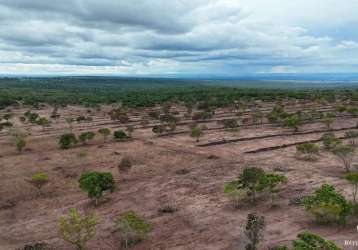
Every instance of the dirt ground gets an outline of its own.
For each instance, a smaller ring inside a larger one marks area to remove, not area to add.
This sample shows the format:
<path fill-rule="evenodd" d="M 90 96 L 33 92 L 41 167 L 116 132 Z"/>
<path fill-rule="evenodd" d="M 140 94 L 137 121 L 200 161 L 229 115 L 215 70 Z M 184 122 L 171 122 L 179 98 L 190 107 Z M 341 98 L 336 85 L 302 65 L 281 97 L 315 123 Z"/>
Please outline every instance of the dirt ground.
<path fill-rule="evenodd" d="M 113 218 L 122 212 L 133 210 L 153 225 L 153 229 L 146 240 L 131 249 L 155 250 L 159 249 L 182 250 L 243 250 L 246 242 L 243 231 L 246 221 L 247 214 L 254 211 L 265 216 L 266 226 L 263 240 L 258 249 L 265 249 L 278 244 L 288 244 L 301 231 L 308 230 L 334 241 L 344 249 L 354 249 L 344 245 L 344 240 L 358 240 L 357 221 L 352 219 L 344 226 L 315 225 L 302 208 L 290 202 L 293 198 L 308 194 L 324 183 L 332 184 L 347 197 L 351 197 L 349 184 L 343 179 L 344 169 L 341 163 L 333 154 L 321 149 L 318 161 L 305 161 L 297 159 L 295 146 L 282 149 L 252 154 L 245 154 L 248 150 L 320 138 L 321 133 L 303 135 L 281 136 L 199 148 L 197 145 L 224 139 L 242 138 L 273 134 L 279 134 L 290 130 L 268 125 L 246 127 L 241 129 L 240 133 L 222 130 L 207 130 L 198 144 L 186 133 L 160 137 L 154 135 L 150 128 L 135 129 L 132 140 L 121 142 L 110 141 L 104 144 L 99 134 L 89 145 L 76 147 L 66 150 L 60 150 L 57 144 L 58 136 L 68 129 L 63 119 L 54 123 L 43 131 L 41 127 L 20 124 L 14 117 L 12 121 L 18 126 L 32 128 L 26 149 L 22 154 L 16 152 L 11 137 L 4 130 L 0 135 L 0 249 L 10 250 L 22 247 L 27 243 L 40 242 L 48 244 L 51 249 L 76 249 L 59 238 L 58 221 L 61 216 L 68 214 L 68 208 L 76 208 L 82 213 L 94 213 L 98 220 L 97 235 L 88 242 L 87 249 L 120 249 L 118 236 L 114 230 Z M 278 205 L 272 208 L 270 204 L 270 199 L 264 196 L 259 198 L 256 206 L 242 205 L 239 209 L 235 209 L 231 201 L 223 194 L 223 182 L 236 178 L 245 166 L 254 166 L 261 167 L 268 171 L 280 171 L 288 177 L 288 183 L 279 196 Z M 115 192 L 106 195 L 100 206 L 94 207 L 78 184 L 79 175 L 86 170 L 108 171 L 112 173 L 116 181 L 117 188 Z M 101 127 L 122 127 L 111 123 L 105 112 L 95 112 L 93 122 L 78 124 L 74 123 L 74 132 L 91 130 L 96 131 Z M 26 181 L 33 174 L 39 172 L 48 173 L 50 181 L 44 188 L 45 195 L 40 196 L 35 188 Z M 120 174 L 117 165 L 124 156 L 130 157 L 134 164 L 127 174 Z M 357 118 L 338 118 L 331 127 L 342 128 L 357 125 Z M 85 109 L 78 107 L 69 107 L 61 111 L 61 117 L 85 113 Z M 324 124 L 318 122 L 303 125 L 299 131 L 310 131 L 324 129 Z M 161 214 L 157 210 L 167 205 L 177 208 L 177 213 Z M 47 116 L 51 109 L 45 108 L 36 112 Z M 13 113 L 22 114 L 27 109 L 16 109 Z M 208 127 L 216 127 L 215 123 L 208 122 Z M 178 126 L 178 131 L 185 130 L 186 126 Z M 354 158 L 353 165 L 358 165 L 358 158 Z M 177 172 L 183 169 L 187 170 L 184 175 Z M 340 131 L 335 135 L 343 135 L 345 131 Z M 215 155 L 218 159 L 209 159 L 211 155 Z M 138 119 L 133 115 L 132 120 Z"/>

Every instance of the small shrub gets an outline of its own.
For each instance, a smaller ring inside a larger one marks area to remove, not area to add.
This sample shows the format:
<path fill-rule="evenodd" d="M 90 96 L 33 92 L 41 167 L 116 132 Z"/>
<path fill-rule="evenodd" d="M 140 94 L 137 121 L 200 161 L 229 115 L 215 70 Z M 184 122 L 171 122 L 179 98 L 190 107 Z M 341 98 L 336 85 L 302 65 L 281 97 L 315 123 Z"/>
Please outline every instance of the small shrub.
<path fill-rule="evenodd" d="M 62 134 L 59 140 L 59 144 L 61 149 L 67 149 L 74 145 L 75 145 L 79 142 L 78 141 L 75 135 L 75 134 L 72 133 Z"/>
<path fill-rule="evenodd" d="M 119 232 L 122 239 L 122 243 L 125 247 L 126 248 L 137 243 L 146 238 L 147 234 L 151 231 L 152 227 L 152 226 L 140 217 L 134 212 L 133 211 L 129 211 L 122 214 L 118 216 L 114 219 L 114 223 L 116 228 Z"/>
<path fill-rule="evenodd" d="M 95 205 L 97 206 L 99 201 L 103 194 L 103 192 L 108 190 L 112 193 L 115 189 L 115 183 L 112 174 L 108 172 L 93 172 L 89 171 L 82 173 L 82 174 L 79 181 L 80 187 L 80 188 L 88 193 L 89 198 L 94 200 L 95 201 Z"/>
<path fill-rule="evenodd" d="M 264 216 L 259 216 L 255 214 L 248 214 L 247 219 L 247 223 L 245 229 L 245 234 L 249 240 L 249 242 L 244 249 L 249 250 L 256 250 L 259 243 L 263 236 L 263 232 L 262 232 L 265 226 Z"/>
<path fill-rule="evenodd" d="M 308 196 L 302 199 L 302 206 L 311 214 L 315 217 L 316 222 L 321 223 L 326 223 L 335 222 L 344 223 L 346 222 L 346 218 L 350 213 L 351 207 L 344 197 L 340 194 L 336 192 L 334 187 L 326 184 L 324 184 L 318 189 L 314 192 L 314 195 Z"/>
<path fill-rule="evenodd" d="M 293 128 L 295 132 L 298 131 L 300 124 L 301 126 L 301 121 L 299 116 L 297 115 L 293 115 L 288 117 L 283 120 L 283 127 L 292 128 Z"/>
<path fill-rule="evenodd" d="M 47 175 L 44 173 L 39 173 L 32 175 L 30 182 L 33 185 L 38 189 L 41 194 L 42 187 L 46 184 L 47 184 L 49 180 L 48 175 Z"/>
<path fill-rule="evenodd" d="M 321 138 L 321 139 L 323 142 L 324 147 L 329 150 L 334 148 L 342 143 L 343 142 L 332 133 L 325 133 Z"/>
<path fill-rule="evenodd" d="M 348 138 L 349 144 L 354 147 L 356 147 L 358 143 L 358 132 L 354 131 L 349 131 L 345 133 L 345 137 Z"/>
<path fill-rule="evenodd" d="M 128 138 L 128 135 L 122 130 L 118 130 L 116 131 L 115 131 L 113 135 L 114 135 L 114 139 L 118 141 L 120 141 L 124 140 Z"/>
<path fill-rule="evenodd" d="M 106 142 L 107 138 L 111 133 L 111 130 L 108 128 L 102 128 L 97 131 L 103 136 L 103 141 Z"/>
<path fill-rule="evenodd" d="M 280 185 L 287 182 L 287 178 L 286 176 L 272 173 L 268 174 L 266 174 L 262 175 L 256 188 L 256 190 L 261 192 L 267 190 L 269 193 L 270 194 L 272 203 L 270 204 L 274 205 L 274 203 L 277 193 L 281 192 L 280 191 Z"/>
<path fill-rule="evenodd" d="M 78 250 L 84 250 L 86 242 L 95 236 L 96 232 L 96 226 L 97 222 L 94 215 L 89 215 L 82 218 L 78 213 L 76 209 L 72 208 L 70 211 L 69 218 L 61 217 L 59 221 L 59 230 L 62 238 L 67 242 L 71 244 L 76 246 Z"/>
<path fill-rule="evenodd" d="M 346 174 L 344 178 L 352 185 L 352 191 L 353 203 L 356 204 L 356 198 L 358 190 L 358 173 L 356 172 L 352 173 L 350 173 Z"/>
<path fill-rule="evenodd" d="M 203 132 L 201 128 L 197 127 L 194 127 L 191 131 L 191 132 L 190 136 L 194 138 L 196 138 L 196 142 L 199 142 L 200 137 L 204 136 L 203 135 Z"/>
<path fill-rule="evenodd" d="M 132 163 L 130 158 L 128 157 L 123 157 L 120 162 L 118 166 L 119 171 L 122 172 L 128 172 L 132 166 Z"/>
<path fill-rule="evenodd" d="M 160 135 L 166 131 L 165 128 L 165 126 L 163 125 L 155 125 L 154 127 L 153 125 L 152 132 L 158 135 Z"/>
<path fill-rule="evenodd" d="M 296 146 L 296 150 L 298 153 L 303 155 L 305 160 L 311 160 L 315 159 L 315 156 L 317 156 L 319 152 L 319 146 L 313 143 L 303 143 L 305 144 L 300 144 Z"/>
<path fill-rule="evenodd" d="M 91 131 L 87 132 L 83 132 L 79 135 L 79 139 L 84 145 L 88 143 L 86 142 L 93 140 L 95 136 L 95 133 Z"/>

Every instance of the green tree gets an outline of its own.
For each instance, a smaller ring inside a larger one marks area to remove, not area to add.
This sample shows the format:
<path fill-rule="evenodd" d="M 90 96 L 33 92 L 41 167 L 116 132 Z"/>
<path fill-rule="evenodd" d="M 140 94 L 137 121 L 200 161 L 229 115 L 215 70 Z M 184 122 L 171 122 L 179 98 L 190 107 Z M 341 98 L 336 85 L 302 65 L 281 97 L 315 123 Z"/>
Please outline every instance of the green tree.
<path fill-rule="evenodd" d="M 161 135 L 164 131 L 165 133 L 165 126 L 163 125 L 155 125 L 154 127 L 153 125 L 152 132 L 158 135 Z"/>
<path fill-rule="evenodd" d="M 199 127 L 194 127 L 193 129 L 192 127 L 191 134 L 190 133 L 191 137 L 196 138 L 196 142 L 199 142 L 200 137 L 204 136 L 203 135 L 203 132 L 201 128 Z"/>
<path fill-rule="evenodd" d="M 78 250 L 84 250 L 86 242 L 95 236 L 96 232 L 96 227 L 97 223 L 95 215 L 89 215 L 82 218 L 79 214 L 76 209 L 72 208 L 69 212 L 69 218 L 61 217 L 59 221 L 59 230 L 62 238 L 67 242 L 71 244 L 76 246 Z"/>
<path fill-rule="evenodd" d="M 111 130 L 108 128 L 102 128 L 97 131 L 103 136 L 103 141 L 106 142 L 107 138 L 111 133 Z"/>
<path fill-rule="evenodd" d="M 89 198 L 94 200 L 95 201 L 95 205 L 97 206 L 99 201 L 103 194 L 103 192 L 108 190 L 112 193 L 115 189 L 115 183 L 112 174 L 108 172 L 102 172 L 89 171 L 82 173 L 82 174 L 79 181 L 80 187 L 80 188 L 88 193 Z"/>
<path fill-rule="evenodd" d="M 263 236 L 262 232 L 265 226 L 265 224 L 264 217 L 249 213 L 247 217 L 247 223 L 245 229 L 245 234 L 249 240 L 249 242 L 244 249 L 249 250 L 256 250 L 259 243 Z"/>
<path fill-rule="evenodd" d="M 67 149 L 71 147 L 72 145 L 76 145 L 78 142 L 77 138 L 76 138 L 75 134 L 71 133 L 67 133 L 62 135 L 61 136 L 58 143 L 59 143 L 61 149 Z"/>
<path fill-rule="evenodd" d="M 257 191 L 259 191 L 258 187 L 261 177 L 265 175 L 265 173 L 263 169 L 255 167 L 248 167 L 243 170 L 239 177 L 239 182 L 242 186 L 243 188 L 247 188 L 248 190 L 248 194 L 252 199 L 252 203 L 256 203 L 256 195 Z"/>
<path fill-rule="evenodd" d="M 79 139 L 84 145 L 88 143 L 86 142 L 93 140 L 95 136 L 95 133 L 91 131 L 87 131 L 89 132 L 83 132 L 79 135 L 78 139 L 79 137 Z"/>

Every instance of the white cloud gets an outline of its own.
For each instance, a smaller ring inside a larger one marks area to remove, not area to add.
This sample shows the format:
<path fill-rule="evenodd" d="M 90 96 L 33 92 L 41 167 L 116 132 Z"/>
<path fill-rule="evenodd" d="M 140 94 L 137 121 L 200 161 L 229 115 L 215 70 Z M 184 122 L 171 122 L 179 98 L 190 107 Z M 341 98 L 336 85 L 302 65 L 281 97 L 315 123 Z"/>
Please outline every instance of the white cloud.
<path fill-rule="evenodd" d="M 140 0 L 136 1 L 114 0 L 67 0 L 50 3 L 44 0 L 1 0 L 0 5 L 0 73 L 47 73 L 63 73 L 110 74 L 169 74 L 173 73 L 202 74 L 233 74 L 263 72 L 333 72 L 356 71 L 358 64 L 358 33 L 354 24 L 358 24 L 358 17 L 355 12 L 358 8 L 358 2 L 353 0 L 342 1 L 334 0 L 317 0 L 313 2 L 306 0 L 289 1 L 275 0 L 171 0 Z"/>

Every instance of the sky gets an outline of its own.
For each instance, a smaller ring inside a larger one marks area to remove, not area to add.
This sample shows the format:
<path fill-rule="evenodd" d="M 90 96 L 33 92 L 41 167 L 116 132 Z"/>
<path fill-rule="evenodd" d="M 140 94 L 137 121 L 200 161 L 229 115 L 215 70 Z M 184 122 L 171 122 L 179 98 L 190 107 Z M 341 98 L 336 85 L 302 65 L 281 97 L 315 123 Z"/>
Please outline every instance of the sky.
<path fill-rule="evenodd" d="M 273 73 L 337 73 L 358 72 L 358 0 L 191 0 L 30 0 L 0 0 L 0 74 L 44 74 L 107 75 L 213 75 L 232 76 L 244 74 Z"/>

